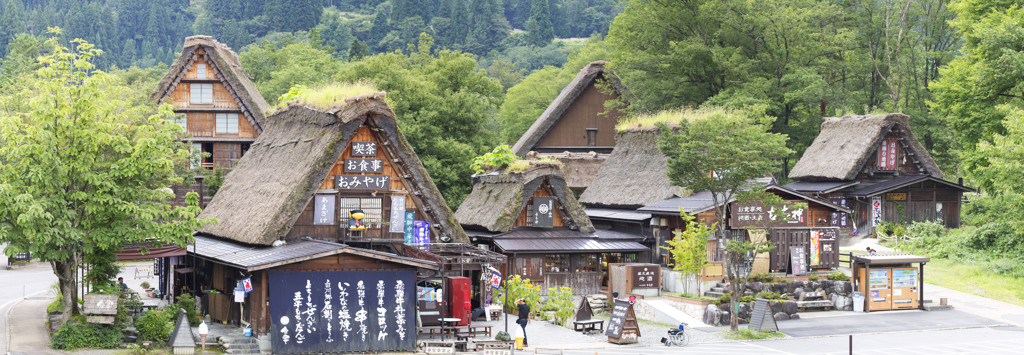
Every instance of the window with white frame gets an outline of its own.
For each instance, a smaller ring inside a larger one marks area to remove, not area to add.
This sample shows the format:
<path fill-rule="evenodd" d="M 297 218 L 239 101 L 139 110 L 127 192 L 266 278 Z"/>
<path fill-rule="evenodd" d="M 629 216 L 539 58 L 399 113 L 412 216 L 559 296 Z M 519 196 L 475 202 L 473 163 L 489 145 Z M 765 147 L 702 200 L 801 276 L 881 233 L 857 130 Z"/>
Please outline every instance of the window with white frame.
<path fill-rule="evenodd" d="M 217 113 L 216 116 L 216 132 L 219 134 L 237 134 L 238 132 L 239 117 L 237 113 Z"/>
<path fill-rule="evenodd" d="M 213 104 L 213 84 L 190 84 L 190 103 L 195 104 Z"/>
<path fill-rule="evenodd" d="M 177 124 L 182 127 L 182 132 L 187 132 L 187 118 L 186 114 L 180 113 L 178 114 L 174 114 L 176 115 L 172 118 L 173 122 Z"/>
<path fill-rule="evenodd" d="M 194 169 L 199 166 L 202 159 L 203 159 L 201 155 L 203 151 L 202 149 L 202 145 L 194 142 L 191 146 L 191 153 L 189 157 L 189 168 Z"/>
<path fill-rule="evenodd" d="M 207 68 L 206 64 L 197 64 L 196 67 L 196 78 L 199 79 L 207 79 Z"/>

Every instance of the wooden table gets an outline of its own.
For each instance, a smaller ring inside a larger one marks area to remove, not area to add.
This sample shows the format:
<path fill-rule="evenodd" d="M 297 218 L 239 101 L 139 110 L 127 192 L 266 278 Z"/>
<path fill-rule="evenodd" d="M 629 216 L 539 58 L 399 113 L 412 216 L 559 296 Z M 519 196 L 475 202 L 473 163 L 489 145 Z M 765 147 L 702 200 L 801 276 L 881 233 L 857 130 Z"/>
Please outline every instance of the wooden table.
<path fill-rule="evenodd" d="M 446 332 L 446 328 L 452 327 L 456 325 L 460 320 L 461 322 L 461 318 L 442 318 L 440 319 L 442 326 L 442 340 L 444 340 L 444 333 Z"/>
<path fill-rule="evenodd" d="M 491 338 L 492 330 L 492 325 L 468 325 L 468 332 L 472 335 L 486 335 Z"/>

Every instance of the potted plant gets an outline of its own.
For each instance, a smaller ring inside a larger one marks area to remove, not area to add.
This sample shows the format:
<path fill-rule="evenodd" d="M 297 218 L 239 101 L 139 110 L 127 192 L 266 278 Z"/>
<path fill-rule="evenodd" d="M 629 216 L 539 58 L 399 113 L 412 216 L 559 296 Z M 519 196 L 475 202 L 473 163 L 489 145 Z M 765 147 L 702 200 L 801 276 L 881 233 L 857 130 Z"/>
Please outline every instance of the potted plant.
<path fill-rule="evenodd" d="M 147 290 L 151 289 L 150 284 L 147 282 L 149 281 L 144 281 L 139 285 L 141 286 L 143 290 Z"/>

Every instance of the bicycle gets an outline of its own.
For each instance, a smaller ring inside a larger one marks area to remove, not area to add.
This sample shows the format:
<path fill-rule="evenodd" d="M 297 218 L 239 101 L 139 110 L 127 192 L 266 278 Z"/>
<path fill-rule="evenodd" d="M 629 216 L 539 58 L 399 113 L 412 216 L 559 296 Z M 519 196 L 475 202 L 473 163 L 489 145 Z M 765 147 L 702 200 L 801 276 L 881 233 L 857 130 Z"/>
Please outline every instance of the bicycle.
<path fill-rule="evenodd" d="M 686 346 L 689 342 L 689 337 L 685 331 L 686 323 L 681 323 L 677 329 L 669 329 L 667 332 L 668 336 L 661 339 L 661 342 L 670 347 L 673 346 Z"/>

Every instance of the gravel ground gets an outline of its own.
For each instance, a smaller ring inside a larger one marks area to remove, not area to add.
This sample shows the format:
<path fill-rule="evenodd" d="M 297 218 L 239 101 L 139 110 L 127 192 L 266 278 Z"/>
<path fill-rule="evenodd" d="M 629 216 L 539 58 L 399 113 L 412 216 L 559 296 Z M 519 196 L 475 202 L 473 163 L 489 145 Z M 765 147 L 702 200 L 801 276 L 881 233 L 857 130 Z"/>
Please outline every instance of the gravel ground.
<path fill-rule="evenodd" d="M 642 346 L 650 346 L 661 345 L 661 338 L 667 335 L 668 329 L 678 326 L 642 320 L 638 320 L 641 334 L 638 344 Z M 708 343 L 728 341 L 717 334 L 722 329 L 707 327 L 690 327 L 686 331 L 691 343 Z M 607 341 L 607 336 L 602 333 L 593 333 L 589 335 L 596 341 Z M 595 319 L 602 319 L 606 321 L 610 318 L 610 314 L 605 313 L 594 316 Z"/>

